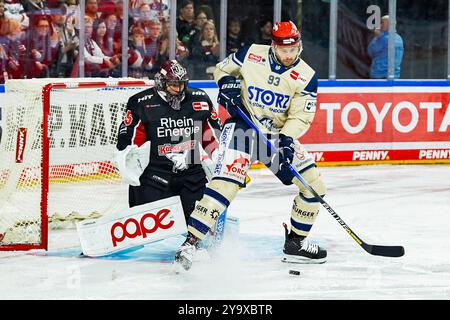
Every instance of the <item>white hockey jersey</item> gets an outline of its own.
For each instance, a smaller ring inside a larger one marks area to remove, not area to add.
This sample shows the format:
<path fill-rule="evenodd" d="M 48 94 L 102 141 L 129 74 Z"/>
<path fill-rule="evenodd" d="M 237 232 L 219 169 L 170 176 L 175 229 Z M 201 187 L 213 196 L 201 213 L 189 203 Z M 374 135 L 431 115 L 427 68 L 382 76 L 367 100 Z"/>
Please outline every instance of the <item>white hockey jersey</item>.
<path fill-rule="evenodd" d="M 216 66 L 214 77 L 216 82 L 225 75 L 232 75 L 241 80 L 242 90 L 241 94 L 243 105 L 249 112 L 253 121 L 264 133 L 282 133 L 295 139 L 301 136 L 309 127 L 314 117 L 316 107 L 317 85 L 317 78 L 314 70 L 303 60 L 299 59 L 290 67 L 285 67 L 276 61 L 271 46 L 254 44 L 249 47 L 245 47 L 230 55 Z"/>

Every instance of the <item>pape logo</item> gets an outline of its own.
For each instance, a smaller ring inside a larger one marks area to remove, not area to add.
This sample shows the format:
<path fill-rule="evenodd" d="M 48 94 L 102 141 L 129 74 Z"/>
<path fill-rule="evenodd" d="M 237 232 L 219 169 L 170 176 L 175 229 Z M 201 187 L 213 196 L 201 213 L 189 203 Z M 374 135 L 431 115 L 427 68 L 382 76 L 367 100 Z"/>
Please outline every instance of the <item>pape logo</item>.
<path fill-rule="evenodd" d="M 124 223 L 120 222 L 117 222 L 113 224 L 110 231 L 113 247 L 116 247 L 118 243 L 123 241 L 127 238 L 133 239 L 139 236 L 145 238 L 150 234 L 154 233 L 158 228 L 165 229 L 169 229 L 174 225 L 175 221 L 171 219 L 167 224 L 163 223 L 163 220 L 167 217 L 170 212 L 170 209 L 161 209 L 156 215 L 152 213 L 147 213 L 142 216 L 138 222 L 135 218 L 126 219 Z M 153 222 L 153 226 L 149 227 L 149 223 Z M 121 234 L 118 235 L 116 231 L 120 230 Z"/>
<path fill-rule="evenodd" d="M 18 128 L 17 136 L 16 153 L 16 163 L 21 163 L 23 162 L 23 158 L 26 142 L 26 132 L 27 134 L 26 128 Z"/>

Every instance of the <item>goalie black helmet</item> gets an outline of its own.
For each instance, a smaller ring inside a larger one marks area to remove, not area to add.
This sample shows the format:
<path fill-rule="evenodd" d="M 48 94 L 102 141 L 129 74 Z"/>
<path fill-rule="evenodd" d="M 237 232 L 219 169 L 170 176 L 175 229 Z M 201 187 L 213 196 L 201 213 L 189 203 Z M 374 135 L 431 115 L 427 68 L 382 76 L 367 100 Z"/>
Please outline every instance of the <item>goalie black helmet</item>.
<path fill-rule="evenodd" d="M 186 69 L 178 62 L 175 60 L 168 60 L 162 63 L 160 71 L 155 75 L 155 87 L 161 94 L 166 100 L 169 104 L 174 110 L 181 110 L 181 101 L 183 100 L 189 79 Z"/>

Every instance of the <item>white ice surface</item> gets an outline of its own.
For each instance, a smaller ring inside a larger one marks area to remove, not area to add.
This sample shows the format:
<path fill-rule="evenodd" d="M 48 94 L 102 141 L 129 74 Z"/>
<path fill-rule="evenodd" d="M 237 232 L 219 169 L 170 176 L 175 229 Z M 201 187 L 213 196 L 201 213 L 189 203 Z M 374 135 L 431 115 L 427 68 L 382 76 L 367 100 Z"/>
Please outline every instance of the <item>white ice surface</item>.
<path fill-rule="evenodd" d="M 375 166 L 320 168 L 328 187 L 326 200 L 357 235 L 370 244 L 403 245 L 407 253 L 401 259 L 372 256 L 364 252 L 323 207 L 310 236 L 327 247 L 329 260 L 323 265 L 300 265 L 286 264 L 279 261 L 283 234 L 282 222 L 289 222 L 290 210 L 296 191 L 295 186 L 285 187 L 266 170 L 250 171 L 252 182 L 248 188 L 240 192 L 229 208 L 229 214 L 240 218 L 241 234 L 259 239 L 267 238 L 270 243 L 256 240 L 251 253 L 246 254 L 248 247 L 235 243 L 226 243 L 222 251 L 213 260 L 195 263 L 189 274 L 174 275 L 171 264 L 124 260 L 83 259 L 72 257 L 45 257 L 23 252 L 0 252 L 0 299 L 270 299 L 450 299 L 450 165 L 412 166 L 385 165 Z M 50 251 L 79 246 L 74 229 L 50 233 Z M 264 259 L 253 260 L 245 258 L 255 254 L 255 247 Z M 300 270 L 301 276 L 288 275 L 288 269 Z M 275 254 L 266 254 L 275 250 Z"/>

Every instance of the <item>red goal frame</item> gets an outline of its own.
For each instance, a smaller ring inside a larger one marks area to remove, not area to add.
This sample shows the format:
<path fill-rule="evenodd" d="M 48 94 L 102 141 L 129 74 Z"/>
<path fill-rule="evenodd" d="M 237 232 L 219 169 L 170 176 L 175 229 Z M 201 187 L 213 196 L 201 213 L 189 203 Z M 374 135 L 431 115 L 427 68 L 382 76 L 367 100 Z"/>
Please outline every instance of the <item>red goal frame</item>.
<path fill-rule="evenodd" d="M 132 87 L 149 87 L 153 86 L 153 81 L 147 80 L 109 80 L 111 81 L 74 82 L 72 83 L 56 82 L 45 84 L 42 90 L 43 120 L 41 124 L 42 133 L 41 179 L 41 199 L 40 206 L 41 210 L 40 215 L 41 220 L 40 231 L 41 231 L 40 244 L 14 244 L 0 245 L 0 251 L 23 251 L 35 249 L 48 249 L 48 202 L 49 180 L 49 161 L 50 157 L 49 144 L 49 130 L 48 123 L 50 114 L 51 92 L 55 89 L 68 89 L 91 88 L 109 88 Z"/>

